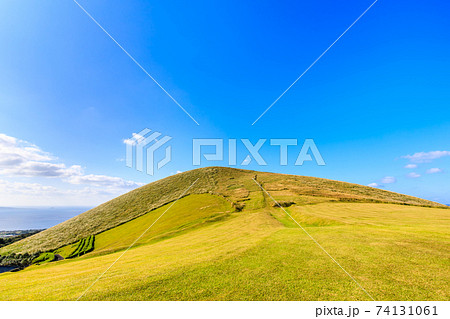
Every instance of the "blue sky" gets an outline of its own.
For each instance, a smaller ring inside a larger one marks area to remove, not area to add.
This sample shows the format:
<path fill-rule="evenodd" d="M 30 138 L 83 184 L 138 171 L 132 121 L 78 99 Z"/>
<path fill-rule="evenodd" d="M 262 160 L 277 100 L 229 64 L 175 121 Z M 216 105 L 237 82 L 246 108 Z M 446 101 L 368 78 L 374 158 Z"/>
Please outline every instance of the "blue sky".
<path fill-rule="evenodd" d="M 257 3 L 236 1 L 78 1 L 201 125 L 194 123 L 73 1 L 5 1 L 0 2 L 0 130 L 0 190 L 0 206 L 55 205 L 95 205 L 141 185 L 175 173 L 192 169 L 192 138 L 248 138 L 254 143 L 260 138 L 313 138 L 327 165 L 319 166 L 309 162 L 301 166 L 293 166 L 300 147 L 291 149 L 288 166 L 280 166 L 278 161 L 279 148 L 267 146 L 261 151 L 269 165 L 262 167 L 252 164 L 242 168 L 322 177 L 378 187 L 450 204 L 449 180 L 450 164 L 450 78 L 450 4 L 445 1 L 379 1 L 252 127 L 254 120 L 374 1 L 261 1 Z M 151 177 L 125 166 L 125 139 L 146 127 L 172 137 L 172 161 Z M 220 162 L 202 162 L 202 166 L 227 165 L 226 161 Z M 241 144 L 237 162 L 248 156 Z"/>

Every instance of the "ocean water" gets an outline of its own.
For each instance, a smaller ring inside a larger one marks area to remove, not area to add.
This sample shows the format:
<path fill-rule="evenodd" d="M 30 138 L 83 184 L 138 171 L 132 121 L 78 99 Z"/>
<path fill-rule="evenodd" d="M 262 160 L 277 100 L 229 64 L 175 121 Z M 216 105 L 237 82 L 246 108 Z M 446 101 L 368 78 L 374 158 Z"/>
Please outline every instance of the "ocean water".
<path fill-rule="evenodd" d="M 0 230 L 15 230 L 38 229 L 43 229 L 51 227 L 69 219 L 88 210 L 93 207 L 32 207 L 22 208 L 0 207 Z"/>
<path fill-rule="evenodd" d="M 6 272 L 11 270 L 17 267 L 10 267 L 0 266 L 0 273 Z"/>

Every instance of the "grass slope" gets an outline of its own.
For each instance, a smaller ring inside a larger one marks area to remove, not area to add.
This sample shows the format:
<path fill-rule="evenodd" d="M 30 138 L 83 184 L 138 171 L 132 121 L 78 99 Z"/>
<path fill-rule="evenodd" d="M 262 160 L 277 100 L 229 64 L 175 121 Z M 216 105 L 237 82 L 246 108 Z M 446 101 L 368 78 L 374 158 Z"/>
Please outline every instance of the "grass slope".
<path fill-rule="evenodd" d="M 368 300 L 367 296 L 355 284 L 304 232 L 286 218 L 281 209 L 271 207 L 269 199 L 263 196 L 264 208 L 233 213 L 224 218 L 204 223 L 192 223 L 206 218 L 200 214 L 179 223 L 181 231 L 175 236 L 163 236 L 174 231 L 167 225 L 153 231 L 136 247 L 129 250 L 92 288 L 82 300 Z M 447 210 L 443 209 L 376 203 L 343 203 L 326 202 L 318 204 L 296 205 L 286 208 L 305 228 L 376 300 L 449 300 L 448 283 L 450 276 L 450 246 L 450 217 Z M 122 251 L 106 254 L 94 252 L 79 258 L 30 267 L 21 272 L 0 274 L 0 300 L 75 300 L 110 265 L 121 255 Z M 199 197 L 195 195 L 185 198 L 173 206 L 174 210 L 182 209 L 185 204 L 197 211 L 205 199 L 220 209 L 221 205 L 216 196 Z M 121 242 L 119 227 L 115 235 L 112 230 L 104 233 L 104 244 L 99 247 L 100 251 L 110 249 L 113 242 Z M 152 222 L 152 217 L 130 226 L 132 222 L 121 226 L 142 230 Z M 128 244 L 131 238 L 124 238 L 123 244 Z M 168 221 L 176 217 L 168 215 Z M 213 216 L 216 209 L 210 209 Z M 193 224 L 198 226 L 185 228 Z"/>
<path fill-rule="evenodd" d="M 109 253 L 124 249 L 133 244 L 137 246 L 170 238 L 206 224 L 230 217 L 232 207 L 226 200 L 218 196 L 207 194 L 195 194 L 183 198 L 173 204 L 167 204 L 144 215 L 95 236 L 95 251 L 92 255 L 96 255 Z M 56 252 L 66 258 L 70 256 L 77 248 L 79 243 L 61 247 Z M 164 217 L 155 222 L 162 214 Z M 137 242 L 134 241 L 142 234 Z"/>
<path fill-rule="evenodd" d="M 33 265 L 20 272 L 0 274 L 0 300 L 74 300 L 142 234 L 133 247 L 83 296 L 83 300 L 367 300 L 368 296 L 278 207 L 273 207 L 273 202 L 251 179 L 255 177 L 276 200 L 294 203 L 285 209 L 377 300 L 448 300 L 450 296 L 447 288 L 450 277 L 450 218 L 449 211 L 439 204 L 403 195 L 357 185 L 315 178 L 218 168 L 206 168 L 185 173 L 142 187 L 44 232 L 48 238 L 38 234 L 6 247 L 10 251 L 49 249 L 42 256 L 58 254 L 67 257 L 76 254 L 76 258 Z M 198 181 L 190 194 L 172 203 L 197 177 Z M 177 195 L 168 194 L 172 189 Z"/>
<path fill-rule="evenodd" d="M 132 286 L 142 280 L 146 281 L 152 276 L 158 276 L 187 267 L 194 267 L 214 261 L 241 255 L 250 248 L 255 246 L 272 233 L 281 228 L 280 223 L 263 212 L 238 215 L 225 220 L 207 224 L 203 227 L 193 229 L 187 233 L 147 245 L 142 245 L 129 250 L 125 256 L 116 263 L 117 267 L 113 267 L 105 276 L 104 285 L 95 287 L 103 293 L 103 289 L 121 290 L 128 291 L 130 297 L 139 295 L 139 291 L 133 291 Z M 0 300 L 74 300 L 111 264 L 123 253 L 117 252 L 112 254 L 90 257 L 89 254 L 73 260 L 66 260 L 39 266 L 31 266 L 18 273 L 6 273 L 0 274 Z"/>
<path fill-rule="evenodd" d="M 208 167 L 174 175 L 139 188 L 90 210 L 56 226 L 13 244 L 0 249 L 0 254 L 33 252 L 40 251 L 52 251 L 59 248 L 63 251 L 68 250 L 67 246 L 91 235 L 96 235 L 147 214 L 175 200 L 196 180 L 197 181 L 187 194 L 214 194 L 227 200 L 230 205 L 246 211 L 263 208 L 266 204 L 262 193 L 252 179 L 256 175 L 259 182 L 278 199 L 282 200 L 286 199 L 292 200 L 299 205 L 338 202 L 396 203 L 400 204 L 437 207 L 447 207 L 437 203 L 413 197 L 359 185 L 311 177 L 277 174 L 251 171 L 230 168 Z"/>

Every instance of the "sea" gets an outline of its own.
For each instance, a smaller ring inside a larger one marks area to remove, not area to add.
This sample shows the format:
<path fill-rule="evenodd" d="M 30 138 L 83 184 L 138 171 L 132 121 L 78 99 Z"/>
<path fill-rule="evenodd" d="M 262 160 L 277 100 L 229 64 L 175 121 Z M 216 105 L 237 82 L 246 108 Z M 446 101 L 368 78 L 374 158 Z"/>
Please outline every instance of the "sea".
<path fill-rule="evenodd" d="M 49 228 L 80 214 L 92 208 L 93 207 L 0 207 L 0 231 L 22 230 L 37 229 L 44 229 Z"/>
<path fill-rule="evenodd" d="M 17 267 L 12 267 L 0 266 L 0 273 L 7 272 Z"/>

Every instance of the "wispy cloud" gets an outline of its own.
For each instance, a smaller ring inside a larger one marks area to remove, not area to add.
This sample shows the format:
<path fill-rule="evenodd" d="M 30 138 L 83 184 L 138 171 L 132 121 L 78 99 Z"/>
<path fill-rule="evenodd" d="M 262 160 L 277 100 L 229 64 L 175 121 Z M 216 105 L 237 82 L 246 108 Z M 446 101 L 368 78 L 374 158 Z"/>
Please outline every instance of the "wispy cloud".
<path fill-rule="evenodd" d="M 8 165 L 1 165 L 3 166 L 0 170 L 0 175 L 13 176 L 38 177 L 69 177 L 75 175 L 80 175 L 84 173 L 80 165 L 74 165 L 67 168 L 65 164 L 57 163 L 42 162 L 28 161 L 24 161 L 16 164 Z"/>
<path fill-rule="evenodd" d="M 138 133 L 132 133 L 132 138 L 124 139 L 123 138 L 123 143 L 129 145 L 134 145 L 138 142 L 139 142 L 146 137 Z"/>
<path fill-rule="evenodd" d="M 443 171 L 442 169 L 438 168 L 431 168 L 427 170 L 426 173 L 429 174 L 442 173 Z"/>
<path fill-rule="evenodd" d="M 367 186 L 377 188 L 381 188 L 385 187 L 385 184 L 389 184 L 396 183 L 397 179 L 395 177 L 391 176 L 386 176 L 377 182 L 373 182 L 368 184 Z"/>
<path fill-rule="evenodd" d="M 48 186 L 37 183 L 12 182 L 0 179 L 0 193 L 5 194 L 23 194 L 32 196 L 35 195 L 41 195 L 44 193 L 51 193 L 55 194 L 59 193 L 58 189 L 52 186 Z"/>
<path fill-rule="evenodd" d="M 395 177 L 389 176 L 387 176 L 381 179 L 381 183 L 385 184 L 389 184 L 394 183 L 397 181 Z"/>
<path fill-rule="evenodd" d="M 432 151 L 430 152 L 420 152 L 409 155 L 402 156 L 402 158 L 405 158 L 409 160 L 413 163 L 428 163 L 436 159 L 448 156 L 450 156 L 450 151 Z"/>
<path fill-rule="evenodd" d="M 375 188 L 380 188 L 384 187 L 384 185 L 377 183 L 373 182 L 375 183 L 371 183 L 367 185 L 367 186 Z"/>
<path fill-rule="evenodd" d="M 68 177 L 67 181 L 72 184 L 83 184 L 101 187 L 129 188 L 134 188 L 139 187 L 144 185 L 144 183 L 139 183 L 132 181 L 128 181 L 118 177 L 114 177 L 103 175 L 97 175 L 89 174 L 91 175 L 74 176 Z"/>
<path fill-rule="evenodd" d="M 404 168 L 410 169 L 414 169 L 418 167 L 418 165 L 416 164 L 406 164 Z"/>
<path fill-rule="evenodd" d="M 42 150 L 37 146 L 28 142 L 4 134 L 0 134 L 0 175 L 13 176 L 44 177 L 65 177 L 75 175 L 81 175 L 82 171 L 81 166 L 75 165 L 68 167 L 64 164 L 60 163 L 53 163 L 57 158 Z"/>
<path fill-rule="evenodd" d="M 38 183 L 32 183 L 9 181 L 0 179 L 0 204 L 8 206 L 47 206 L 51 205 L 62 206 L 94 206 L 123 194 L 126 190 L 122 188 L 86 186 L 81 188 L 71 189 L 57 187 L 45 185 Z"/>
<path fill-rule="evenodd" d="M 0 168 L 4 166 L 16 165 L 20 165 L 22 163 L 30 161 L 50 161 L 54 159 L 50 154 L 44 152 L 35 145 L 25 141 L 20 140 L 10 136 L 0 133 Z"/>
<path fill-rule="evenodd" d="M 415 172 L 412 172 L 406 175 L 408 176 L 406 177 L 411 178 L 417 178 L 421 177 L 421 175 Z"/>

